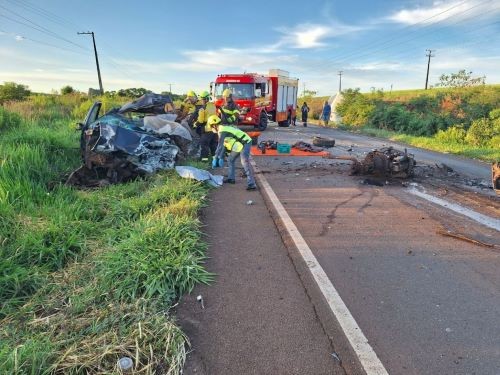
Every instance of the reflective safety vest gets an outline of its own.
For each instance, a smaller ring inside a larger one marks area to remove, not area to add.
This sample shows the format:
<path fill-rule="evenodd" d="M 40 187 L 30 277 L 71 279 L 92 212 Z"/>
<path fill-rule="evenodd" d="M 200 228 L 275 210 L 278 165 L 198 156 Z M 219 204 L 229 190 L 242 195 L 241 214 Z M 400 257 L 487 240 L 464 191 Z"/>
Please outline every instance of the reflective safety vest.
<path fill-rule="evenodd" d="M 242 151 L 244 146 L 234 138 L 230 137 L 226 137 L 224 140 L 224 147 L 230 152 L 240 152 Z"/>
<path fill-rule="evenodd" d="M 224 135 L 224 146 L 228 151 L 241 152 L 245 144 L 251 143 L 252 139 L 248 134 L 237 128 L 230 126 L 221 125 L 218 130 L 219 136 Z"/>
<path fill-rule="evenodd" d="M 200 125 L 204 126 L 204 132 L 211 132 L 212 128 L 207 125 L 207 121 L 209 116 L 217 114 L 216 113 L 216 109 L 214 103 L 208 102 L 205 106 L 205 107 L 200 108 L 198 112 L 198 117 L 196 122 L 195 125 Z"/>
<path fill-rule="evenodd" d="M 227 122 L 229 124 L 237 124 L 239 119 L 239 115 L 240 113 L 235 103 L 234 102 L 230 102 L 223 107 L 221 109 L 223 113 L 221 116 L 223 122 Z"/>

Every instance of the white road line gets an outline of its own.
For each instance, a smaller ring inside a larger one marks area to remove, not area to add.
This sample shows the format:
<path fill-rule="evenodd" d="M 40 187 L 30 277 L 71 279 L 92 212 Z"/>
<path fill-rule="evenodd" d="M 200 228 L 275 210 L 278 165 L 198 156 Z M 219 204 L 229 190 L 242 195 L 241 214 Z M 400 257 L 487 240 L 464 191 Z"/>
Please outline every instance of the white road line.
<path fill-rule="evenodd" d="M 425 199 L 431 202 L 439 205 L 446 208 L 470 218 L 477 222 L 495 230 L 500 231 L 500 219 L 495 219 L 485 215 L 481 214 L 470 209 L 464 207 L 458 204 L 452 203 L 442 199 L 418 190 L 414 187 L 408 190 L 412 194 Z"/>
<path fill-rule="evenodd" d="M 261 186 L 265 191 L 284 225 L 287 231 L 308 267 L 313 277 L 330 307 L 351 345 L 367 375 L 388 375 L 388 373 L 376 354 L 340 296 L 323 269 L 313 254 L 306 242 L 272 189 L 264 175 L 260 174 L 256 174 Z M 257 172 L 258 169 L 253 159 L 252 164 Z"/>

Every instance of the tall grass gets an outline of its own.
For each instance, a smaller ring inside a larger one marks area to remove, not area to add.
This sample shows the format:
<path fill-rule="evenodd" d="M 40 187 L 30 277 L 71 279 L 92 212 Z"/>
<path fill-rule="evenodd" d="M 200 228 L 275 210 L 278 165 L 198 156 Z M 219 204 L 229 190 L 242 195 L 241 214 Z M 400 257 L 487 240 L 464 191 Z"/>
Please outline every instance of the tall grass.
<path fill-rule="evenodd" d="M 207 190 L 203 185 L 179 178 L 174 172 L 167 172 L 145 179 L 92 191 L 79 191 L 62 184 L 68 173 L 79 165 L 78 134 L 72 130 L 72 112 L 82 104 L 77 100 L 71 104 L 33 103 L 33 107 L 11 103 L 9 109 L 21 109 L 23 118 L 4 108 L 0 110 L 0 270 L 0 373 L 12 374 L 77 373 L 107 374 L 117 372 L 116 363 L 121 356 L 133 358 L 136 374 L 180 373 L 184 359 L 187 340 L 167 312 L 174 301 L 198 282 L 208 283 L 212 277 L 203 268 L 205 246 L 202 241 L 197 214 Z"/>

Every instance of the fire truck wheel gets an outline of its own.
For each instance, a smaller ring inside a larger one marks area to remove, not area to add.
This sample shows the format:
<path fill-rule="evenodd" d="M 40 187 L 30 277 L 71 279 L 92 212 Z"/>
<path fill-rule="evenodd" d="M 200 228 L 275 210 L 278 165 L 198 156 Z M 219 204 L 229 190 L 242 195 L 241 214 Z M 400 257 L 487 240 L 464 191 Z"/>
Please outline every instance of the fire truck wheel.
<path fill-rule="evenodd" d="M 286 119 L 288 120 L 278 122 L 278 125 L 281 127 L 289 127 L 291 122 L 291 118 Z"/>
<path fill-rule="evenodd" d="M 258 123 L 258 128 L 260 131 L 264 131 L 267 127 L 268 123 L 268 120 L 267 116 L 263 111 L 260 116 L 259 125 Z"/>

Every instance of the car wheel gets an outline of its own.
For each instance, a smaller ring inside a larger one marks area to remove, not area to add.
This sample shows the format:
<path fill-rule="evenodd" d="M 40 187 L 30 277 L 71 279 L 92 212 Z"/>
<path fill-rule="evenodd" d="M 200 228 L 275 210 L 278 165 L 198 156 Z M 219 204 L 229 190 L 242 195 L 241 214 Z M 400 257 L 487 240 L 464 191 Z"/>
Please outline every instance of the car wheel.
<path fill-rule="evenodd" d="M 267 127 L 268 123 L 268 119 L 266 114 L 263 112 L 262 111 L 260 117 L 259 121 L 258 128 L 260 131 L 264 131 Z"/>
<path fill-rule="evenodd" d="M 321 147 L 325 147 L 329 148 L 330 147 L 334 147 L 335 143 L 335 141 L 336 140 L 327 138 L 319 137 L 313 137 L 313 142 L 312 140 L 313 145 Z"/>

